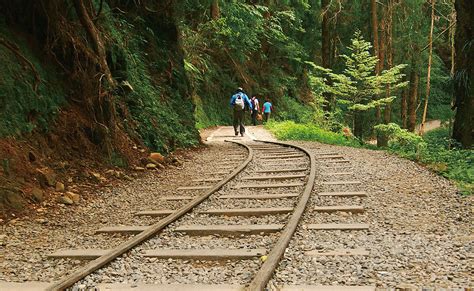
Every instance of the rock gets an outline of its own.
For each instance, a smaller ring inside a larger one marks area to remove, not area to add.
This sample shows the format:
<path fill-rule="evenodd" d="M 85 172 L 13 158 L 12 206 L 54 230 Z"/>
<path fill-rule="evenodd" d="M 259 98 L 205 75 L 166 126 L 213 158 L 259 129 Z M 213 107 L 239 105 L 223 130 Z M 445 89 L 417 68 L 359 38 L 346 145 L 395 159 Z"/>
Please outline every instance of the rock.
<path fill-rule="evenodd" d="M 79 204 L 80 199 L 80 195 L 72 192 L 66 192 L 66 195 L 65 196 L 69 198 L 74 204 Z"/>
<path fill-rule="evenodd" d="M 59 182 L 57 182 L 55 188 L 56 191 L 60 192 L 64 192 L 65 188 L 65 185 L 63 183 Z"/>
<path fill-rule="evenodd" d="M 32 189 L 31 194 L 36 202 L 40 203 L 44 201 L 44 192 L 40 189 L 35 187 L 35 188 Z"/>
<path fill-rule="evenodd" d="M 136 166 L 134 169 L 134 170 L 139 171 L 143 171 L 146 169 L 143 167 Z"/>
<path fill-rule="evenodd" d="M 157 167 L 157 165 L 152 163 L 150 163 L 146 165 L 146 168 L 149 169 L 156 169 Z"/>
<path fill-rule="evenodd" d="M 93 180 L 97 183 L 103 182 L 107 181 L 107 179 L 98 173 L 92 172 L 91 171 L 91 176 L 92 180 Z"/>
<path fill-rule="evenodd" d="M 56 176 L 52 170 L 46 167 L 45 168 L 37 169 L 37 177 L 39 182 L 42 187 L 49 187 L 47 186 L 54 187 L 56 184 Z"/>
<path fill-rule="evenodd" d="M 154 152 L 149 155 L 149 157 L 150 159 L 155 161 L 159 163 L 164 163 L 165 159 L 160 153 Z"/>
<path fill-rule="evenodd" d="M 2 200 L 8 205 L 13 208 L 19 210 L 23 208 L 26 202 L 24 198 L 22 196 L 20 192 L 14 189 L 4 189 L 0 188 L 0 202 L 1 204 Z"/>
<path fill-rule="evenodd" d="M 58 202 L 62 204 L 69 205 L 70 205 L 74 204 L 73 200 L 70 198 L 66 196 L 61 196 L 58 198 Z"/>

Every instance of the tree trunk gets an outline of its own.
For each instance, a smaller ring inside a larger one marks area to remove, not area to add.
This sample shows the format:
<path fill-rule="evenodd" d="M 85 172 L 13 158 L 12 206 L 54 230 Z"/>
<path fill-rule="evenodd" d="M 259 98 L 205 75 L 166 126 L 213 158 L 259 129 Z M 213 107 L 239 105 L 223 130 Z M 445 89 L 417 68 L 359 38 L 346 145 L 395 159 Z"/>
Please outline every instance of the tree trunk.
<path fill-rule="evenodd" d="M 466 148 L 472 148 L 474 140 L 474 63 L 473 59 L 474 53 L 474 46 L 473 42 L 474 36 L 472 25 L 474 21 L 474 1 L 470 0 L 456 0 L 455 5 L 457 16 L 455 39 L 455 48 L 456 52 L 455 63 L 455 94 L 456 98 L 455 107 L 457 110 L 455 117 L 453 132 L 453 138 L 459 142 Z"/>
<path fill-rule="evenodd" d="M 424 108 L 423 112 L 421 125 L 419 134 L 423 136 L 428 106 L 428 102 L 430 93 L 430 78 L 431 74 L 432 56 L 432 43 L 433 37 L 434 23 L 435 1 L 436 0 L 431 0 L 431 22 L 429 38 L 429 55 L 428 62 L 427 77 L 426 92 L 424 104 Z"/>
<path fill-rule="evenodd" d="M 359 111 L 355 111 L 354 114 L 353 119 L 354 117 L 353 124 L 353 128 L 354 136 L 358 138 L 362 141 L 363 139 L 363 112 Z"/>
<path fill-rule="evenodd" d="M 330 63 L 331 59 L 331 49 L 330 51 L 331 46 L 330 42 L 331 42 L 329 26 L 330 26 L 329 20 L 330 0 L 321 0 L 322 17 L 321 32 L 322 40 L 321 53 L 322 63 L 322 67 L 327 68 L 331 67 Z M 324 93 L 324 97 L 326 102 L 323 105 L 323 110 L 327 112 L 331 111 L 331 94 L 327 93 Z"/>
<path fill-rule="evenodd" d="M 402 126 L 403 128 L 407 128 L 407 99 L 409 91 L 408 89 L 404 89 L 401 96 L 401 116 Z"/>
<path fill-rule="evenodd" d="M 374 52 L 374 56 L 379 56 L 379 48 L 378 27 L 377 6 L 376 0 L 371 0 L 371 18 L 372 32 L 373 44 Z M 375 69 L 377 76 L 380 72 L 380 69 L 379 64 L 377 64 Z"/>
<path fill-rule="evenodd" d="M 110 87 L 115 87 L 115 82 L 113 78 L 106 60 L 106 51 L 99 32 L 91 18 L 84 4 L 83 0 L 73 0 L 74 6 L 79 19 L 85 30 L 86 30 L 87 34 L 92 41 L 94 50 L 97 55 L 97 60 L 102 72 L 105 76 L 108 82 Z"/>
<path fill-rule="evenodd" d="M 416 118 L 417 120 L 416 110 L 418 98 L 418 90 L 419 76 L 417 70 L 416 72 L 416 67 L 412 67 L 412 70 L 410 74 L 410 89 L 408 103 L 408 129 L 410 132 L 414 132 L 416 127 Z"/>
<path fill-rule="evenodd" d="M 371 18 L 372 34 L 373 42 L 374 56 L 375 56 L 379 58 L 379 47 L 378 26 L 377 5 L 377 4 L 376 0 L 371 0 Z M 381 111 L 379 106 L 378 105 L 375 109 L 376 119 L 377 124 L 379 124 L 381 120 Z M 376 65 L 375 70 L 376 75 L 379 75 L 380 71 L 380 60 L 378 61 Z M 373 97 L 376 98 L 376 96 Z"/>
<path fill-rule="evenodd" d="M 387 45 L 386 44 L 387 65 L 387 69 L 392 68 L 393 64 L 393 41 L 392 37 L 393 25 L 393 0 L 389 0 L 387 6 L 386 11 L 387 9 L 386 18 L 387 18 L 385 22 L 386 26 L 385 32 L 387 37 L 385 37 Z M 384 123 L 389 124 L 391 121 L 391 104 L 387 104 L 385 108 L 384 115 Z M 386 98 L 390 97 L 391 91 L 390 85 L 387 85 L 386 90 Z"/>
<path fill-rule="evenodd" d="M 220 18 L 220 11 L 219 4 L 219 0 L 212 0 L 210 10 L 211 14 L 211 18 L 214 20 L 216 20 Z"/>

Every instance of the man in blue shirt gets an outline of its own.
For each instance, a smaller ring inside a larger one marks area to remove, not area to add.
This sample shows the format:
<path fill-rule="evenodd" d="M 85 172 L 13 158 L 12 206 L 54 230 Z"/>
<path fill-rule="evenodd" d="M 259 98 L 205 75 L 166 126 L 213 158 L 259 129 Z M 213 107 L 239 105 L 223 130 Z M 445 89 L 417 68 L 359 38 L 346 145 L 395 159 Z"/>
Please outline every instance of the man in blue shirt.
<path fill-rule="evenodd" d="M 270 117 L 271 113 L 273 111 L 273 107 L 272 104 L 269 99 L 266 99 L 265 102 L 262 107 L 262 112 L 264 115 L 264 122 L 266 123 Z"/>
<path fill-rule="evenodd" d="M 239 87 L 231 98 L 230 103 L 231 107 L 233 107 L 233 124 L 235 135 L 236 137 L 239 133 L 239 129 L 242 137 L 243 137 L 245 131 L 244 122 L 244 113 L 246 109 L 252 110 L 252 105 L 247 95 L 246 95 L 241 87 Z"/>

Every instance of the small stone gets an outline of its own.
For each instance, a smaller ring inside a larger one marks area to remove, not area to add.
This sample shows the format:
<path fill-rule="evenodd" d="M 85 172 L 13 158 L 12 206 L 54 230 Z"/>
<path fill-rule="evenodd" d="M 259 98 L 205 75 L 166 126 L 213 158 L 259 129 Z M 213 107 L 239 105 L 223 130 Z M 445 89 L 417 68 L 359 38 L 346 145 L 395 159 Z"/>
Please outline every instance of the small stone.
<path fill-rule="evenodd" d="M 72 201 L 73 201 L 74 204 L 78 204 L 80 200 L 80 195 L 72 192 L 68 192 L 66 193 L 66 197 L 67 197 Z"/>
<path fill-rule="evenodd" d="M 165 159 L 160 153 L 154 152 L 152 153 L 151 153 L 149 157 L 150 159 L 155 161 L 159 163 L 163 163 L 165 160 Z"/>
<path fill-rule="evenodd" d="M 143 167 L 136 166 L 134 169 L 134 170 L 139 171 L 145 171 L 145 168 Z"/>
<path fill-rule="evenodd" d="M 57 182 L 55 186 L 55 190 L 59 192 L 64 192 L 65 188 L 65 185 L 63 183 L 59 182 Z"/>
<path fill-rule="evenodd" d="M 37 169 L 37 177 L 39 182 L 42 187 L 49 187 L 47 186 L 54 187 L 56 184 L 56 176 L 52 170 L 46 167 L 45 168 Z"/>
<path fill-rule="evenodd" d="M 157 167 L 158 166 L 152 163 L 150 163 L 146 165 L 146 168 L 149 169 L 156 169 Z"/>
<path fill-rule="evenodd" d="M 35 187 L 35 188 L 32 189 L 31 193 L 33 197 L 33 198 L 36 202 L 40 203 L 44 201 L 44 192 L 40 189 Z"/>
<path fill-rule="evenodd" d="M 70 198 L 66 196 L 60 196 L 58 200 L 59 203 L 67 205 L 71 205 L 74 204 L 73 200 Z"/>

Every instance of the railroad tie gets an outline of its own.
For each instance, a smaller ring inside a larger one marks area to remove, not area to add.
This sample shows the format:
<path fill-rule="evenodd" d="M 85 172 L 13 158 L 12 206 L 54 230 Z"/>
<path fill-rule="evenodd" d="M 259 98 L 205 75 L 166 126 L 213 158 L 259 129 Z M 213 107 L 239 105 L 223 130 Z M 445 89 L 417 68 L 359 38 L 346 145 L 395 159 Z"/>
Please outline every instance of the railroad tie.
<path fill-rule="evenodd" d="M 303 154 L 288 154 L 286 155 L 273 155 L 261 156 L 260 159 L 297 159 L 307 157 Z"/>
<path fill-rule="evenodd" d="M 202 179 L 196 179 L 190 180 L 193 182 L 217 182 L 221 180 L 221 178 L 204 178 Z"/>
<path fill-rule="evenodd" d="M 355 173 L 353 172 L 330 172 L 328 173 L 322 173 L 322 175 L 326 176 L 330 176 L 345 175 L 352 175 Z"/>
<path fill-rule="evenodd" d="M 265 194 L 245 195 L 241 195 L 237 194 L 233 195 L 222 195 L 217 198 L 220 199 L 273 199 L 292 198 L 297 197 L 300 195 L 297 193 L 294 193 L 290 194 Z"/>
<path fill-rule="evenodd" d="M 49 258 L 53 259 L 57 259 L 68 258 L 79 260 L 93 260 L 105 254 L 111 250 L 103 249 L 69 249 L 67 250 L 60 250 L 46 256 Z"/>
<path fill-rule="evenodd" d="M 203 236 L 210 235 L 227 235 L 234 236 L 244 234 L 261 234 L 272 233 L 277 232 L 282 230 L 284 226 L 283 224 L 270 224 L 268 225 L 187 225 L 175 228 L 174 231 L 178 232 L 182 232 L 191 235 L 199 235 Z"/>
<path fill-rule="evenodd" d="M 162 259 L 182 259 L 187 260 L 191 259 L 198 260 L 222 260 L 251 259 L 257 257 L 263 256 L 267 253 L 267 249 L 161 249 L 157 250 L 146 250 L 143 256 L 148 257 L 152 257 Z"/>
<path fill-rule="evenodd" d="M 134 215 L 137 216 L 154 216 L 152 217 L 159 216 L 169 215 L 171 214 L 175 211 L 173 210 L 148 210 L 144 211 L 140 211 L 135 213 Z"/>
<path fill-rule="evenodd" d="M 212 187 L 213 186 L 205 185 L 199 185 L 195 186 L 190 186 L 182 187 L 178 187 L 177 190 L 200 190 L 211 189 Z"/>
<path fill-rule="evenodd" d="M 199 211 L 198 213 L 203 214 L 214 215 L 237 216 L 254 216 L 263 215 L 284 214 L 289 213 L 293 211 L 293 207 L 280 207 L 276 208 L 248 208 L 226 209 L 211 209 L 203 211 Z"/>
<path fill-rule="evenodd" d="M 284 175 L 274 176 L 269 175 L 265 176 L 252 176 L 242 177 L 241 180 L 268 180 L 273 179 L 271 180 L 282 179 L 292 179 L 303 178 L 307 176 L 304 174 L 295 174 L 293 175 Z"/>
<path fill-rule="evenodd" d="M 323 182 L 320 184 L 325 185 L 344 185 L 357 184 L 361 184 L 361 182 L 359 181 L 329 181 L 327 182 Z"/>
<path fill-rule="evenodd" d="M 280 169 L 276 169 L 258 170 L 254 172 L 257 173 L 275 173 L 292 172 L 299 172 L 309 170 L 306 168 L 290 168 L 284 169 L 278 168 Z"/>
<path fill-rule="evenodd" d="M 362 249 L 334 249 L 336 250 L 327 251 L 323 251 L 315 250 L 306 252 L 306 255 L 311 256 L 362 256 L 368 256 L 369 254 L 368 250 Z"/>
<path fill-rule="evenodd" d="M 360 192 L 321 192 L 317 194 L 320 196 L 331 196 L 346 197 L 350 197 L 354 196 L 365 197 L 367 196 L 367 193 L 362 191 Z"/>
<path fill-rule="evenodd" d="M 234 189 L 251 188 L 279 188 L 296 187 L 303 186 L 306 184 L 302 182 L 296 182 L 294 183 L 287 183 L 261 184 L 246 184 L 236 185 L 233 187 Z"/>
<path fill-rule="evenodd" d="M 318 212 L 344 212 L 359 213 L 363 213 L 365 210 L 363 206 L 360 206 L 350 205 L 348 206 L 325 206 L 315 207 L 314 210 Z"/>
<path fill-rule="evenodd" d="M 350 224 L 340 223 L 328 223 L 326 224 L 310 224 L 306 225 L 307 229 L 314 230 L 368 230 L 369 226 L 369 224 L 357 223 Z"/>
<path fill-rule="evenodd" d="M 164 197 L 160 197 L 160 200 L 168 201 L 172 201 L 187 200 L 191 200 L 195 198 L 196 197 L 190 196 L 168 196 Z"/>
<path fill-rule="evenodd" d="M 109 234 L 114 233 L 131 234 L 135 234 L 140 233 L 147 229 L 150 226 L 111 226 L 109 227 L 105 227 L 98 229 L 100 230 L 95 231 L 96 234 L 103 233 L 107 233 Z"/>

